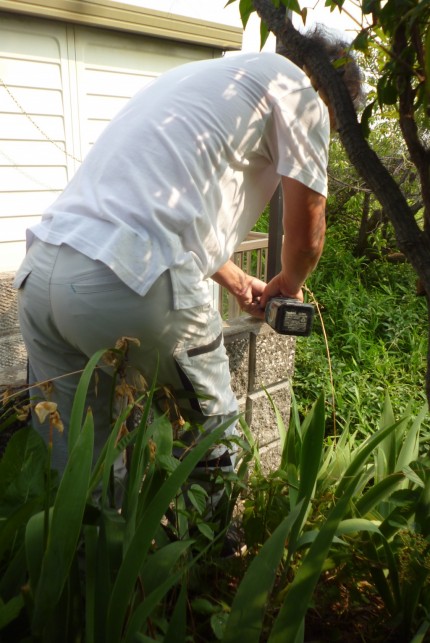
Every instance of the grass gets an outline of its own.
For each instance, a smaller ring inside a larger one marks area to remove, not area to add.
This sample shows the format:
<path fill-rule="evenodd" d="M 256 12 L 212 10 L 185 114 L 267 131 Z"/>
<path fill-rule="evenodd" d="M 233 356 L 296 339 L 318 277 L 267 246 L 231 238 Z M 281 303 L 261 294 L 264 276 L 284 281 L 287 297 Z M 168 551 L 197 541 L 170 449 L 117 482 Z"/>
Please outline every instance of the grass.
<path fill-rule="evenodd" d="M 383 258 L 371 262 L 355 257 L 346 240 L 342 238 L 342 230 L 333 225 L 329 230 L 325 251 L 318 267 L 307 283 L 310 292 L 309 299 L 315 298 L 321 311 L 322 321 L 316 316 L 313 334 L 308 338 L 300 338 L 297 342 L 294 388 L 302 414 L 309 409 L 319 390 L 326 390 L 329 403 L 333 403 L 329 372 L 329 360 L 333 371 L 334 401 L 337 422 L 344 426 L 349 422 L 360 425 L 360 431 L 365 435 L 374 427 L 373 422 L 388 390 L 396 412 L 402 412 L 410 399 L 418 409 L 425 399 L 425 380 L 427 337 L 427 316 L 425 299 L 415 294 L 415 274 L 408 263 L 392 264 Z M 329 356 L 325 345 L 323 326 L 327 335 Z"/>

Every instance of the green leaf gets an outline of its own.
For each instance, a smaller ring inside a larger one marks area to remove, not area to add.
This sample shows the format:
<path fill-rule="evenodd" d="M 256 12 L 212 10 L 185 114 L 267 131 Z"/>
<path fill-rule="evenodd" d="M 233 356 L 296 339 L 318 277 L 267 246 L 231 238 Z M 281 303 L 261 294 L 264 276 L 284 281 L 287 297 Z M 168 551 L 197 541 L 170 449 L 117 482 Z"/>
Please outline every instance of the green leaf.
<path fill-rule="evenodd" d="M 81 376 L 77 387 L 71 412 L 68 436 L 68 446 L 69 454 L 71 453 L 81 428 L 84 417 L 86 402 L 86 398 L 91 379 L 96 368 L 101 358 L 107 351 L 107 349 L 100 349 L 89 360 Z"/>
<path fill-rule="evenodd" d="M 354 39 L 352 42 L 352 47 L 358 51 L 367 52 L 369 45 L 369 34 L 367 30 L 363 29 Z"/>
<path fill-rule="evenodd" d="M 368 438 L 357 451 L 351 463 L 346 470 L 342 479 L 336 488 L 335 497 L 340 498 L 349 486 L 349 482 L 362 467 L 369 456 L 384 439 L 392 432 L 396 430 L 403 420 L 399 420 L 399 421 L 390 426 L 380 429 Z"/>
<path fill-rule="evenodd" d="M 20 506 L 5 519 L 0 522 L 0 559 L 2 558 L 17 536 L 21 528 L 28 523 L 32 515 L 37 513 L 42 508 L 42 499 L 36 498 Z"/>
<path fill-rule="evenodd" d="M 212 603 L 208 600 L 203 598 L 196 598 L 191 601 L 191 606 L 193 613 L 197 613 L 207 615 L 217 613 L 220 611 L 220 605 Z"/>
<path fill-rule="evenodd" d="M 112 468 L 116 459 L 120 456 L 120 452 L 117 446 L 117 440 L 121 427 L 130 413 L 132 407 L 129 405 L 120 415 L 117 419 L 114 427 L 109 436 L 107 443 L 107 448 L 103 450 L 104 456 L 104 460 L 102 468 L 102 486 L 101 503 L 103 507 L 107 507 L 111 481 L 111 476 Z M 92 487 L 93 480 L 91 479 L 89 487 Z M 96 469 L 99 464 L 98 462 Z"/>
<path fill-rule="evenodd" d="M 127 521 L 127 528 L 125 542 L 125 549 L 127 549 L 128 544 L 135 533 L 141 483 L 147 463 L 145 448 L 152 433 L 147 427 L 148 420 L 153 404 L 152 405 L 158 374 L 158 361 L 157 367 L 138 427 L 136 441 L 134 445 L 125 496 L 123 504 L 123 511 Z"/>
<path fill-rule="evenodd" d="M 281 469 L 287 472 L 287 477 L 290 488 L 290 501 L 292 509 L 297 502 L 297 498 L 299 482 L 299 475 L 300 455 L 302 442 L 302 438 L 300 432 L 300 422 L 297 403 L 293 392 L 292 391 L 291 401 L 290 422 L 281 456 Z"/>
<path fill-rule="evenodd" d="M 390 545 L 384 536 L 380 537 L 371 533 L 369 541 L 366 547 L 366 555 L 370 562 L 370 570 L 376 589 L 390 613 L 398 613 L 401 609 L 397 564 L 391 551 Z M 385 554 L 385 560 L 383 560 L 382 553 L 379 547 L 375 546 L 375 539 L 381 539 Z"/>
<path fill-rule="evenodd" d="M 112 591 L 110 605 L 107 616 L 107 643 L 119 643 L 125 617 L 139 571 L 146 557 L 156 530 L 172 498 L 176 495 L 199 461 L 213 444 L 219 441 L 230 424 L 231 420 L 219 427 L 197 444 L 160 488 L 147 508 L 135 531 L 125 555 L 123 562 L 118 572 L 115 584 Z"/>
<path fill-rule="evenodd" d="M 297 540 L 296 547 L 296 551 L 303 547 L 305 547 L 313 543 L 317 536 L 318 536 L 319 530 L 315 529 L 316 530 L 312 530 L 303 532 Z M 346 545 L 345 541 L 344 541 L 339 538 L 335 536 L 333 539 L 333 543 L 342 545 Z"/>
<path fill-rule="evenodd" d="M 85 556 L 85 643 L 97 643 L 97 636 L 103 638 L 103 633 L 102 629 L 104 624 L 97 621 L 96 611 L 97 583 L 97 564 L 98 542 L 99 529 L 96 525 L 84 526 Z"/>
<path fill-rule="evenodd" d="M 408 489 L 401 489 L 401 490 L 394 492 L 390 498 L 390 505 L 394 506 L 394 507 L 383 521 L 380 526 L 381 533 L 388 539 L 392 537 L 399 529 L 404 529 L 408 528 L 408 524 L 411 517 L 413 515 L 418 502 L 421 490 L 416 489 L 412 490 Z"/>
<path fill-rule="evenodd" d="M 172 455 L 173 441 L 173 430 L 172 425 L 166 416 L 163 415 L 158 417 L 152 422 L 151 427 L 153 434 L 152 438 L 156 445 L 156 457 L 168 457 Z"/>
<path fill-rule="evenodd" d="M 147 596 L 160 587 L 169 576 L 175 568 L 177 562 L 193 541 L 188 540 L 186 541 L 177 541 L 164 546 L 153 554 L 149 555 L 143 566 L 141 575 L 143 580 L 144 591 Z"/>
<path fill-rule="evenodd" d="M 179 466 L 179 462 L 178 459 L 171 455 L 169 456 L 159 456 L 157 457 L 157 461 L 161 468 L 163 470 L 169 473 L 171 473 Z"/>
<path fill-rule="evenodd" d="M 300 476 L 299 487 L 297 497 L 297 502 L 303 501 L 300 517 L 292 527 L 289 546 L 289 557 L 293 554 L 295 550 L 296 541 L 305 520 L 306 515 L 309 509 L 322 459 L 325 428 L 324 395 L 321 394 L 307 417 L 307 421 L 301 449 L 300 460 Z"/>
<path fill-rule="evenodd" d="M 430 629 L 430 621 L 426 619 L 423 622 L 420 626 L 418 630 L 411 640 L 410 643 L 421 643 L 425 640 L 425 636 Z"/>
<path fill-rule="evenodd" d="M 250 16 L 255 10 L 252 0 L 240 0 L 239 5 L 239 10 L 243 26 L 244 30 L 248 22 Z"/>
<path fill-rule="evenodd" d="M 22 588 L 22 579 L 27 577 L 27 567 L 25 553 L 25 546 L 23 541 L 21 545 L 16 542 L 14 549 L 14 554 L 9 556 L 6 564 L 4 564 L 3 570 L 0 579 L 0 595 L 4 598 L 11 597 Z"/>
<path fill-rule="evenodd" d="M 92 415 L 89 410 L 82 430 L 77 437 L 65 468 L 54 504 L 46 551 L 42 563 L 39 581 L 35 590 L 35 602 L 32 628 L 34 633 L 42 632 L 47 619 L 54 610 L 59 600 L 73 560 L 81 530 L 91 470 L 94 438 L 94 429 Z"/>
<path fill-rule="evenodd" d="M 404 479 L 403 473 L 398 471 L 385 477 L 377 483 L 372 486 L 364 493 L 362 497 L 357 500 L 355 505 L 356 511 L 360 516 L 365 516 L 375 508 L 379 502 L 387 501 L 393 491 Z"/>
<path fill-rule="evenodd" d="M 261 473 L 262 469 L 259 451 L 257 442 L 256 442 L 252 433 L 249 427 L 243 418 L 244 417 L 240 417 L 239 422 L 241 429 L 245 437 L 251 448 L 253 464 L 257 473 Z"/>
<path fill-rule="evenodd" d="M 425 487 L 425 485 L 421 478 L 413 470 L 410 466 L 407 466 L 403 467 L 402 472 L 407 479 L 417 486 L 423 488 Z"/>
<path fill-rule="evenodd" d="M 419 526 L 420 532 L 423 536 L 427 538 L 430 534 L 430 476 L 428 476 L 425 481 L 424 489 L 422 489 L 420 497 L 416 507 L 415 515 L 416 519 L 416 522 Z"/>
<path fill-rule="evenodd" d="M 269 29 L 264 21 L 261 21 L 260 26 L 260 50 L 263 49 L 263 48 L 266 43 L 270 33 Z"/>
<path fill-rule="evenodd" d="M 45 492 L 45 477 L 47 457 L 47 448 L 41 436 L 32 428 L 22 428 L 13 434 L 8 442 L 4 453 L 0 460 L 0 506 L 2 515 L 6 515 L 30 501 L 34 497 L 38 496 L 42 497 Z"/>
<path fill-rule="evenodd" d="M 377 446 L 398 425 L 394 424 L 393 426 L 380 430 L 368 439 L 350 464 L 336 490 L 336 502 L 298 569 L 295 578 L 289 587 L 284 600 L 269 637 L 268 643 L 286 643 L 286 641 L 295 641 L 301 627 L 314 590 L 338 527 L 348 510 L 348 506 L 361 476 L 361 468 L 363 464 Z"/>
<path fill-rule="evenodd" d="M 140 631 L 144 622 L 159 605 L 166 594 L 173 586 L 182 580 L 183 581 L 191 567 L 206 553 L 208 548 L 194 557 L 188 557 L 187 561 L 177 573 L 169 573 L 166 579 L 137 606 L 135 611 L 130 620 L 128 626 L 125 639 L 125 643 L 134 643 L 138 640 L 142 640 L 138 636 L 138 631 Z M 188 541 L 189 546 L 193 541 Z"/>
<path fill-rule="evenodd" d="M 303 439 L 300 462 L 300 483 L 299 487 L 298 500 L 311 497 L 313 493 L 323 453 L 323 444 L 325 428 L 324 395 L 321 394 L 315 404 L 310 414 L 310 421 Z"/>
<path fill-rule="evenodd" d="M 301 9 L 300 4 L 298 0 L 281 0 L 282 5 L 284 5 L 286 9 L 287 12 L 292 11 L 300 15 L 301 15 Z"/>
<path fill-rule="evenodd" d="M 25 541 L 26 557 L 30 583 L 33 590 L 36 588 L 39 581 L 40 574 L 44 553 L 44 547 L 45 539 L 44 535 L 45 527 L 45 511 L 40 511 L 29 519 L 26 527 L 25 536 Z M 49 514 L 49 521 L 51 521 L 53 509 L 51 507 Z"/>
<path fill-rule="evenodd" d="M 247 643 L 259 643 L 261 636 L 265 609 L 267 605 L 268 596 L 274 582 L 277 568 L 284 553 L 289 532 L 300 514 L 303 503 L 299 503 L 295 508 L 280 524 L 271 536 L 264 544 L 258 554 L 250 564 L 239 586 L 235 595 L 223 637 L 223 643 L 235 643 L 241 639 Z"/>
<path fill-rule="evenodd" d="M 280 440 L 280 445 L 282 451 L 284 448 L 287 435 L 287 431 L 281 414 L 274 402 L 273 399 L 267 389 L 263 387 L 266 395 L 273 410 L 276 418 L 277 427 Z"/>
<path fill-rule="evenodd" d="M 211 616 L 210 622 L 212 630 L 214 634 L 218 640 L 224 640 L 223 635 L 225 630 L 225 626 L 228 618 L 228 614 L 224 612 L 219 612 Z"/>
<path fill-rule="evenodd" d="M 386 474 L 394 473 L 397 454 L 397 443 L 396 438 L 397 430 L 391 432 L 381 441 L 379 449 L 380 449 L 384 452 L 387 469 Z M 383 410 L 380 421 L 380 427 L 382 428 L 390 426 L 394 424 L 395 418 L 390 398 L 386 392 Z M 400 426 L 403 422 L 403 417 L 399 425 Z"/>
<path fill-rule="evenodd" d="M 21 594 L 12 598 L 5 604 L 0 598 L 0 631 L 18 617 L 21 611 L 24 606 L 24 600 Z"/>
<path fill-rule="evenodd" d="M 366 14 L 371 13 L 378 9 L 380 5 L 380 0 L 363 0 L 362 5 L 362 10 L 363 14 Z"/>
<path fill-rule="evenodd" d="M 336 531 L 337 536 L 341 535 L 359 532 L 364 531 L 381 535 L 379 528 L 376 524 L 369 520 L 361 518 L 353 518 L 341 521 Z"/>
<path fill-rule="evenodd" d="M 397 103 L 398 95 L 397 89 L 392 79 L 384 76 L 378 80 L 377 87 L 377 91 L 378 101 L 380 106 L 387 105 L 394 105 Z"/>
<path fill-rule="evenodd" d="M 365 107 L 362 113 L 360 122 L 361 128 L 363 135 L 367 140 L 370 134 L 370 122 L 375 104 L 375 100 Z"/>
<path fill-rule="evenodd" d="M 206 523 L 201 521 L 198 521 L 196 525 L 200 533 L 206 537 L 209 541 L 213 541 L 214 539 L 214 532 L 212 528 Z"/>
<path fill-rule="evenodd" d="M 428 411 L 428 406 L 425 404 L 413 422 L 411 427 L 407 430 L 396 464 L 396 469 L 400 470 L 405 466 L 409 465 L 410 463 L 418 458 L 419 450 L 419 434 L 422 423 L 427 415 Z"/>
<path fill-rule="evenodd" d="M 183 583 L 170 621 L 168 629 L 163 639 L 163 643 L 178 643 L 178 641 L 186 641 L 187 637 L 186 635 L 187 615 L 187 597 L 186 584 Z"/>
<path fill-rule="evenodd" d="M 191 503 L 200 515 L 202 515 L 206 507 L 208 495 L 204 488 L 196 484 L 192 484 L 187 491 L 187 495 Z"/>

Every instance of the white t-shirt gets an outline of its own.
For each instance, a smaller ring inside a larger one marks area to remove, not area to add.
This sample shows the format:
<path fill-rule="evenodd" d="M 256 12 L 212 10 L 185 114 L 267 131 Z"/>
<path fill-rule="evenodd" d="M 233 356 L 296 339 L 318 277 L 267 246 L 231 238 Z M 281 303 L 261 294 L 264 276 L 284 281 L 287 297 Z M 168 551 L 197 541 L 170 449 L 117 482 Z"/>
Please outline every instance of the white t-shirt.
<path fill-rule="evenodd" d="M 69 185 L 44 214 L 41 222 L 29 231 L 28 242 L 35 236 L 51 244 L 67 244 L 91 258 L 104 262 L 133 290 L 143 295 L 167 268 L 171 271 L 176 309 L 207 303 L 210 299 L 207 279 L 227 261 L 252 227 L 276 189 L 282 175 L 294 178 L 325 196 L 327 188 L 326 172 L 329 136 L 328 111 L 304 73 L 287 59 L 275 53 L 244 54 L 186 64 L 169 71 L 138 92 L 104 130 Z"/>

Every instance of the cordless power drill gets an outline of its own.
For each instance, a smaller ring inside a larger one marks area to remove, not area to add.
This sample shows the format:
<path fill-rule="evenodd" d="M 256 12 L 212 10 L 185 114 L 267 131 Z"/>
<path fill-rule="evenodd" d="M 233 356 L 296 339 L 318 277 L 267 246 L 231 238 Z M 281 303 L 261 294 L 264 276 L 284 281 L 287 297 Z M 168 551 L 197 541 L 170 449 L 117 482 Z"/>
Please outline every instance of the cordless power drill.
<path fill-rule="evenodd" d="M 269 300 L 265 309 L 265 320 L 276 332 L 280 334 L 300 336 L 309 336 L 311 332 L 314 313 L 314 308 L 311 304 L 303 303 L 296 299 L 280 297 L 276 297 Z"/>

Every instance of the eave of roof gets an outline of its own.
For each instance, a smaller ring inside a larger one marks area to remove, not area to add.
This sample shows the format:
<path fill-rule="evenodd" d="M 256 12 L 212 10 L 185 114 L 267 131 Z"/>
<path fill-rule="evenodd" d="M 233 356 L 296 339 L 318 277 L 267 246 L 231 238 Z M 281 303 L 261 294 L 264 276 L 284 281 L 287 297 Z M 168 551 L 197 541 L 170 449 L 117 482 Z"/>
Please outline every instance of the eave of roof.
<path fill-rule="evenodd" d="M 200 20 L 188 17 L 107 0 L 1 0 L 0 11 L 16 13 L 61 20 L 81 24 L 107 28 L 136 33 L 212 47 L 223 50 L 240 50 L 242 42 L 242 29 L 234 26 Z"/>

